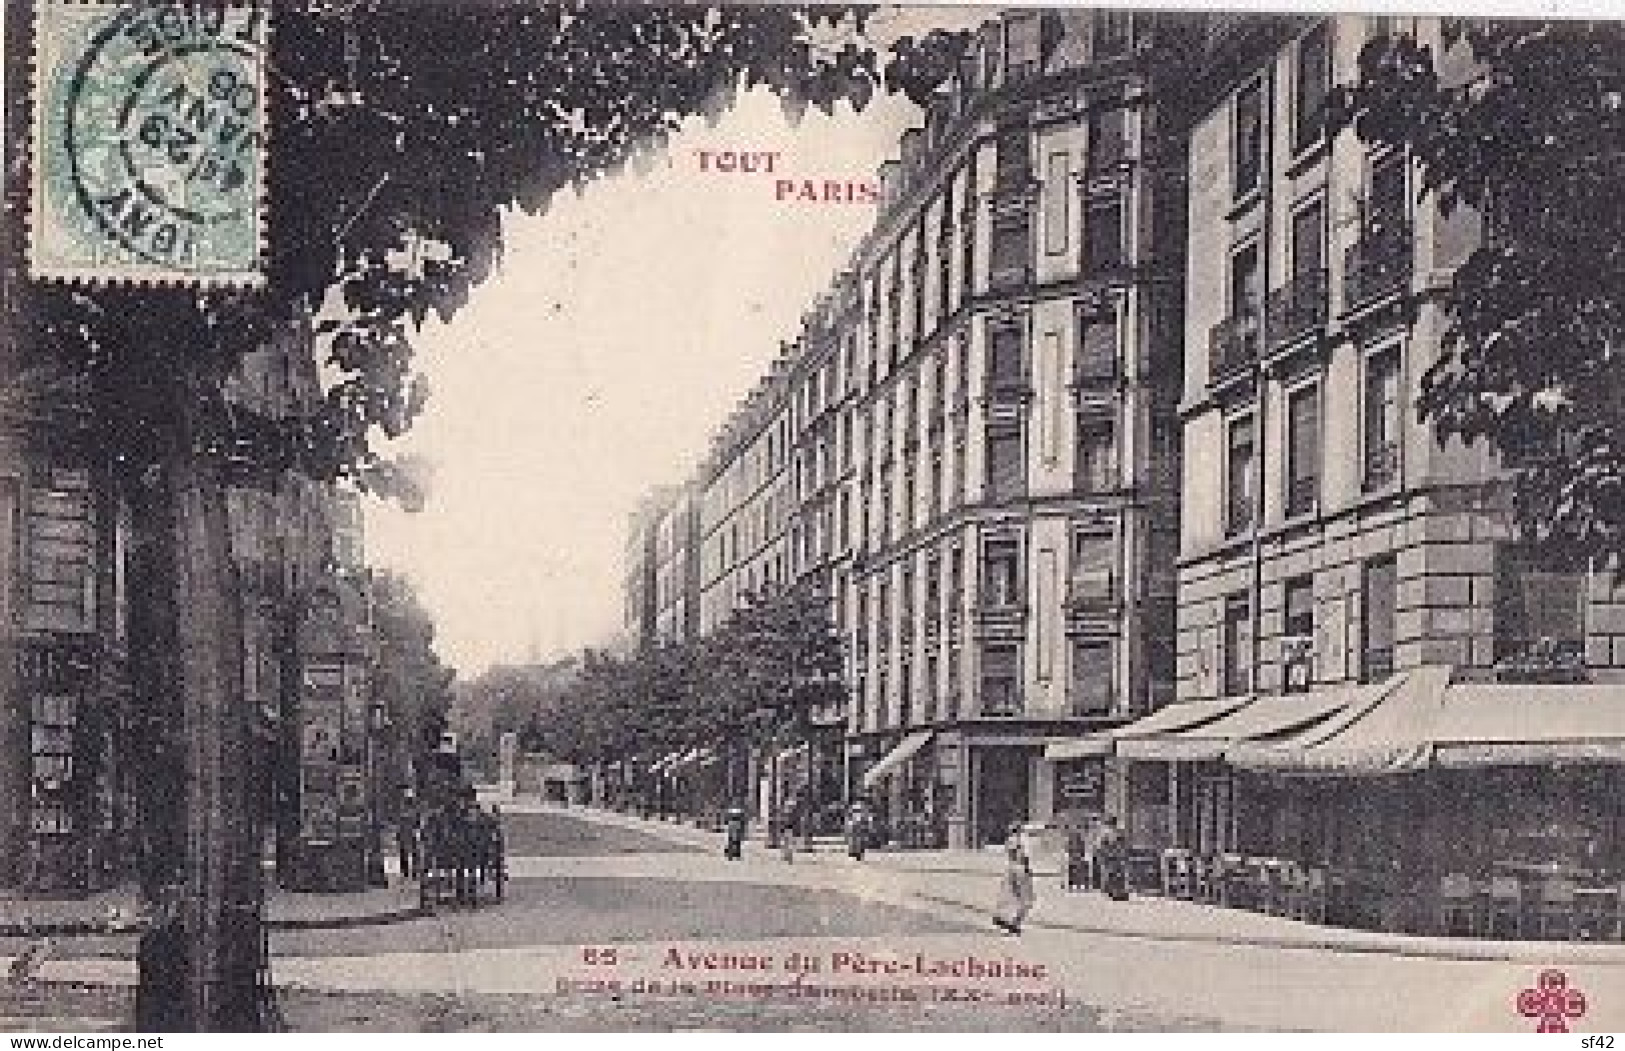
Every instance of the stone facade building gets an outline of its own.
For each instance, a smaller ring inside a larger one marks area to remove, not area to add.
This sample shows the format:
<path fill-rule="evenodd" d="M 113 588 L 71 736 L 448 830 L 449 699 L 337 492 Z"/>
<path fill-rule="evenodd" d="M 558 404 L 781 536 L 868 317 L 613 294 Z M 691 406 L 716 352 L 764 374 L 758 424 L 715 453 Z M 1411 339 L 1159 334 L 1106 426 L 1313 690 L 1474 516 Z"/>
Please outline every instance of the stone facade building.
<path fill-rule="evenodd" d="M 1183 141 L 1166 103 L 1195 24 L 1189 19 L 1118 12 L 1014 12 L 986 22 L 954 74 L 883 170 L 879 221 L 765 377 L 719 435 L 698 477 L 700 630 L 716 627 L 746 594 L 765 586 L 810 578 L 828 593 L 850 657 L 846 789 L 871 794 L 891 824 L 916 841 L 964 844 L 1003 837 L 1010 823 L 1105 805 L 1102 769 L 1059 783 L 1043 748 L 1128 719 L 1171 697 L 1173 607 L 1185 169 Z"/>

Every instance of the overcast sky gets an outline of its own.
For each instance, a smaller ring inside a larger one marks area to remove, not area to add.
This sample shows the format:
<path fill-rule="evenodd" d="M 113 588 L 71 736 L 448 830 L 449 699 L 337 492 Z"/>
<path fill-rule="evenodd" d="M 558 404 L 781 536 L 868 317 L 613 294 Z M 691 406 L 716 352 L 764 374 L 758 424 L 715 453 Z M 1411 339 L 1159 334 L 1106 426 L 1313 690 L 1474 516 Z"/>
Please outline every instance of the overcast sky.
<path fill-rule="evenodd" d="M 673 142 L 665 168 L 596 184 L 579 198 L 563 194 L 546 217 L 515 216 L 508 224 L 504 267 L 449 325 L 427 328 L 419 341 L 421 366 L 432 382 L 433 398 L 410 438 L 396 445 L 427 457 L 434 469 L 429 507 L 415 515 L 374 504 L 368 511 L 371 561 L 406 571 L 436 618 L 442 656 L 467 675 L 494 663 L 557 655 L 610 640 L 620 628 L 622 551 L 629 513 L 650 486 L 680 480 L 693 470 L 711 435 L 756 380 L 875 218 L 869 204 L 776 201 L 775 176 L 700 172 L 699 150 L 777 151 L 775 171 L 796 179 L 869 180 L 920 112 L 905 100 L 880 95 L 861 115 L 842 109 L 833 120 L 812 110 L 797 129 L 785 122 L 775 96 L 749 95 L 714 130 L 697 121 Z M 879 16 L 886 36 L 923 28 L 918 12 Z M 980 13 L 962 10 L 942 13 L 962 26 Z"/>

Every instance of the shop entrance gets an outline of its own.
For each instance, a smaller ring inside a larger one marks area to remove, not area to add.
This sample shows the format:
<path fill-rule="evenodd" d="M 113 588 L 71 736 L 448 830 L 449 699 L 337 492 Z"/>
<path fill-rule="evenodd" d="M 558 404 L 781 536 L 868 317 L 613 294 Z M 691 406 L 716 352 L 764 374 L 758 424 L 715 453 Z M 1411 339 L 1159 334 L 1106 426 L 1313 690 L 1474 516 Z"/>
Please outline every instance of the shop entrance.
<path fill-rule="evenodd" d="M 1031 785 L 1031 758 L 1029 749 L 1021 747 L 985 746 L 977 749 L 976 810 L 976 841 L 978 845 L 1003 842 L 1012 824 L 1028 820 Z"/>

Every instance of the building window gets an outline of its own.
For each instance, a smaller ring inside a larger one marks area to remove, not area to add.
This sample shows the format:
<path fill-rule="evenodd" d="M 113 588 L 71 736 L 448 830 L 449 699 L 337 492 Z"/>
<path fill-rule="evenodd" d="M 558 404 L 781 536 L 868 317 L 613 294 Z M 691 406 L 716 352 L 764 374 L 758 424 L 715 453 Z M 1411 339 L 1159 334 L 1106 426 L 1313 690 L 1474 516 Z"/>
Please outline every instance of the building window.
<path fill-rule="evenodd" d="M 1394 556 L 1386 556 L 1365 562 L 1362 572 L 1361 682 L 1381 682 L 1393 673 L 1396 635 L 1397 583 L 1397 564 Z"/>
<path fill-rule="evenodd" d="M 935 723 L 939 716 L 939 667 L 937 654 L 933 651 L 927 654 L 924 667 L 925 671 L 924 692 L 925 703 L 922 722 L 929 724 Z"/>
<path fill-rule="evenodd" d="M 1271 295 L 1268 307 L 1269 338 L 1273 344 L 1279 344 L 1295 338 L 1324 323 L 1327 315 L 1327 283 L 1325 257 L 1325 208 L 1323 199 L 1317 198 L 1292 214 L 1290 235 L 1291 273 L 1286 284 Z"/>
<path fill-rule="evenodd" d="M 1005 44 L 1006 78 L 1011 81 L 1031 78 L 1040 72 L 1040 21 L 1036 14 L 1006 18 L 1005 29 Z"/>
<path fill-rule="evenodd" d="M 1049 153 L 1047 160 L 1044 192 L 1045 196 L 1044 233 L 1045 251 L 1049 254 L 1062 254 L 1067 250 L 1070 219 L 1071 178 L 1070 155 L 1066 150 Z"/>
<path fill-rule="evenodd" d="M 910 456 L 905 462 L 903 495 L 902 496 L 902 510 L 901 534 L 906 535 L 914 526 L 916 511 L 916 486 L 913 460 Z"/>
<path fill-rule="evenodd" d="M 1119 106 L 1095 110 L 1089 117 L 1086 170 L 1092 176 L 1106 173 L 1122 164 L 1125 159 L 1125 129 L 1127 110 Z"/>
<path fill-rule="evenodd" d="M 1070 713 L 1075 716 L 1088 716 L 1109 714 L 1115 693 L 1113 646 L 1111 640 L 1097 639 L 1076 639 L 1072 645 Z"/>
<path fill-rule="evenodd" d="M 1252 417 L 1248 415 L 1233 419 L 1227 426 L 1225 527 L 1226 535 L 1233 535 L 1246 531 L 1253 526 L 1256 503 L 1256 462 Z"/>
<path fill-rule="evenodd" d="M 1070 599 L 1075 602 L 1111 602 L 1116 598 L 1115 575 L 1117 556 L 1115 537 L 1110 533 L 1080 531 L 1073 533 L 1069 585 Z"/>
<path fill-rule="evenodd" d="M 1551 665 L 1578 667 L 1583 664 L 1585 633 L 1585 589 L 1587 574 L 1584 563 L 1548 547 L 1511 544 L 1497 546 L 1495 568 L 1494 655 L 1497 664 L 1508 663 Z"/>
<path fill-rule="evenodd" d="M 1031 177 L 1030 136 L 1026 125 L 1007 125 L 999 130 L 995 145 L 995 173 L 998 184 L 1005 187 L 1025 184 Z"/>
<path fill-rule="evenodd" d="M 1078 334 L 1076 363 L 1074 369 L 1075 382 L 1082 388 L 1097 388 L 1115 385 L 1119 377 L 1119 354 L 1116 310 L 1103 313 L 1088 307 L 1080 307 L 1077 317 Z"/>
<path fill-rule="evenodd" d="M 981 604 L 986 607 L 1009 607 L 1023 605 L 1024 599 L 1020 546 L 1018 540 L 1011 538 L 990 538 L 983 545 Z"/>
<path fill-rule="evenodd" d="M 1229 292 L 1229 316 L 1238 319 L 1248 319 L 1256 316 L 1262 292 L 1259 250 L 1256 242 L 1251 242 L 1235 250 L 1231 257 Z"/>
<path fill-rule="evenodd" d="M 1232 183 L 1234 197 L 1243 197 L 1258 188 L 1262 170 L 1264 143 L 1262 81 L 1255 79 L 1240 89 L 1235 97 L 1232 160 Z"/>
<path fill-rule="evenodd" d="M 1027 393 L 1028 385 L 1024 348 L 1024 333 L 1018 325 L 989 326 L 988 367 L 988 393 L 991 398 L 1018 396 Z"/>
<path fill-rule="evenodd" d="M 1018 714 L 1021 708 L 1019 663 L 1019 647 L 1014 644 L 987 644 L 981 650 L 981 708 L 983 715 L 1004 716 Z"/>
<path fill-rule="evenodd" d="M 1379 237 L 1396 237 L 1403 233 L 1408 236 L 1409 224 L 1404 153 L 1390 152 L 1375 160 L 1370 169 L 1370 189 L 1365 218 L 1365 231 Z"/>
<path fill-rule="evenodd" d="M 1030 277 L 1032 249 L 1029 217 L 1022 215 L 1000 218 L 994 222 L 991 233 L 990 254 L 990 269 L 992 282 L 999 287 L 1023 283 Z"/>
<path fill-rule="evenodd" d="M 1369 188 L 1359 238 L 1346 249 L 1344 269 L 1344 307 L 1348 310 L 1380 297 L 1408 290 L 1412 273 L 1412 249 L 1404 153 L 1395 151 L 1376 159 L 1370 169 Z"/>
<path fill-rule="evenodd" d="M 941 624 L 942 613 L 941 569 L 939 560 L 933 556 L 927 560 L 925 582 L 925 618 L 928 625 L 936 626 Z"/>
<path fill-rule="evenodd" d="M 966 468 L 967 453 L 966 426 L 961 416 L 956 423 L 950 487 L 950 501 L 952 506 L 957 507 L 963 503 L 965 498 Z"/>
<path fill-rule="evenodd" d="M 1329 41 L 1329 23 L 1323 21 L 1305 35 L 1298 43 L 1295 67 L 1294 129 L 1293 142 L 1295 151 L 1303 151 L 1323 136 L 1331 75 Z"/>
<path fill-rule="evenodd" d="M 1102 9 L 1096 11 L 1094 16 L 1093 57 L 1099 59 L 1119 56 L 1128 53 L 1132 40 L 1132 13 L 1126 10 Z"/>
<path fill-rule="evenodd" d="M 1314 622 L 1313 576 L 1302 576 L 1286 581 L 1284 591 L 1285 614 L 1282 640 L 1283 692 L 1305 692 L 1310 688 Z"/>
<path fill-rule="evenodd" d="M 31 746 L 34 801 L 32 809 L 32 831 L 41 834 L 66 834 L 75 831 L 70 801 L 73 796 L 76 711 L 76 698 L 72 695 L 45 693 L 34 695 L 32 703 Z"/>
<path fill-rule="evenodd" d="M 1111 418 L 1081 413 L 1077 421 L 1075 487 L 1079 492 L 1092 494 L 1114 492 L 1118 487 L 1115 451 L 1115 430 Z"/>
<path fill-rule="evenodd" d="M 1287 516 L 1292 517 L 1313 513 L 1318 505 L 1322 454 L 1321 443 L 1320 400 L 1318 387 L 1309 385 L 1290 392 L 1287 399 L 1288 459 Z"/>
<path fill-rule="evenodd" d="M 1118 268 L 1124 265 L 1126 255 L 1124 243 L 1122 198 L 1114 194 L 1108 196 L 1093 198 L 1086 203 L 1084 213 L 1084 268 L 1092 273 Z"/>
<path fill-rule="evenodd" d="M 989 428 L 987 436 L 987 485 L 989 501 L 1001 501 L 1018 498 L 1025 494 L 1025 474 L 1021 433 L 1018 427 Z"/>
<path fill-rule="evenodd" d="M 1397 483 L 1399 478 L 1401 413 L 1399 347 L 1388 348 L 1366 357 L 1365 398 L 1363 421 L 1363 488 L 1367 491 L 1381 490 Z"/>
<path fill-rule="evenodd" d="M 1247 595 L 1233 595 L 1225 598 L 1223 607 L 1222 668 L 1221 690 L 1224 696 L 1239 696 L 1250 691 L 1251 673 L 1251 607 Z"/>

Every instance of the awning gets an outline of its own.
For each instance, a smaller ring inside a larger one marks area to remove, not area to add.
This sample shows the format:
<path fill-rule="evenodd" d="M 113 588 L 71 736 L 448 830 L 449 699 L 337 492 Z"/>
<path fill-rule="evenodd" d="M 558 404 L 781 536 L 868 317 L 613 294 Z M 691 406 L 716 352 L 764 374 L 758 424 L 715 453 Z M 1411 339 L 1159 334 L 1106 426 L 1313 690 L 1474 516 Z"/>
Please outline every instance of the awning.
<path fill-rule="evenodd" d="M 1137 738 L 1198 726 L 1229 714 L 1245 703 L 1245 698 L 1227 698 L 1219 700 L 1175 703 L 1135 722 L 1111 730 L 1051 742 L 1046 745 L 1044 759 L 1051 761 L 1062 761 L 1110 756 L 1119 740 L 1130 737 Z"/>
<path fill-rule="evenodd" d="M 1180 731 L 1141 738 L 1120 740 L 1117 749 L 1119 755 L 1132 759 L 1167 761 L 1213 761 L 1225 756 L 1229 747 L 1243 742 L 1275 740 L 1318 725 L 1350 706 L 1366 699 L 1362 692 L 1381 688 L 1365 687 L 1343 687 L 1287 694 L 1258 696 L 1223 716 Z"/>
<path fill-rule="evenodd" d="M 1446 689 L 1431 732 L 1434 764 L 1443 767 L 1541 764 L 1557 762 L 1625 762 L 1625 685 L 1558 684 L 1533 686 L 1459 684 Z"/>
<path fill-rule="evenodd" d="M 864 774 L 861 780 L 862 787 L 866 789 L 872 788 L 920 750 L 932 736 L 932 731 L 916 731 L 908 735 L 879 761 Z"/>
<path fill-rule="evenodd" d="M 1447 666 L 1428 666 L 1395 675 L 1381 685 L 1349 689 L 1362 691 L 1346 707 L 1323 722 L 1271 741 L 1237 743 L 1225 749 L 1226 760 L 1239 767 L 1286 774 L 1295 773 L 1328 776 L 1408 772 L 1424 768 L 1430 760 L 1430 735 L 1449 682 L 1450 670 Z"/>
<path fill-rule="evenodd" d="M 1092 734 L 1052 743 L 1045 747 L 1044 758 L 1049 761 L 1064 761 L 1109 756 L 1113 749 L 1113 738 L 1109 732 Z"/>

